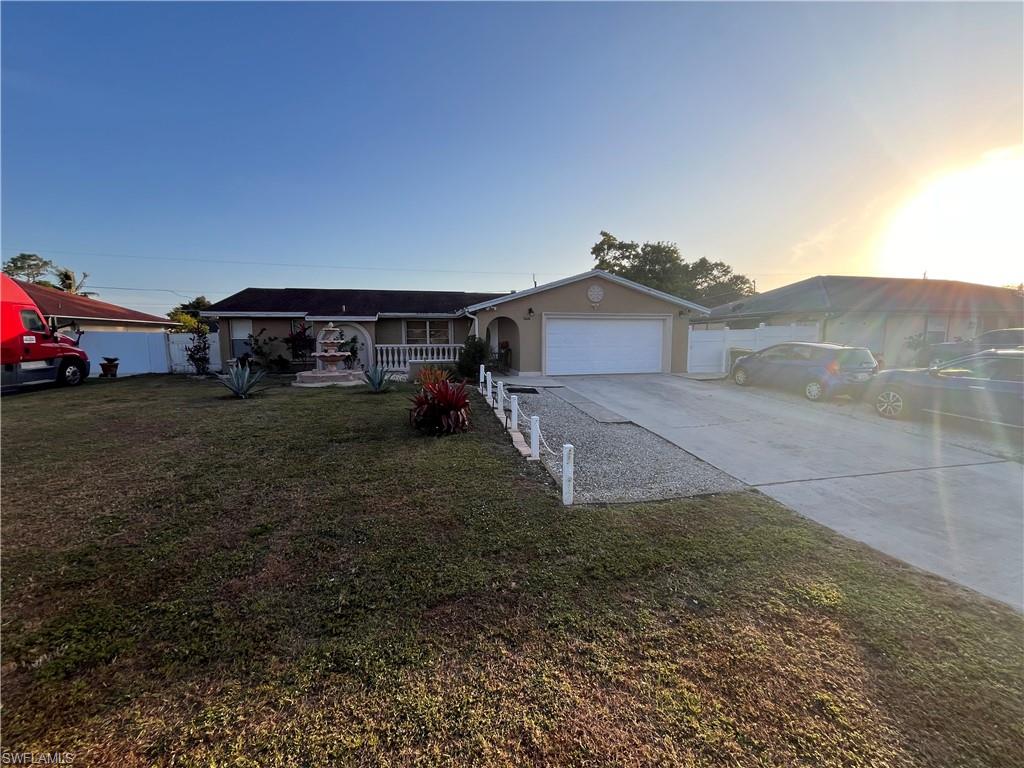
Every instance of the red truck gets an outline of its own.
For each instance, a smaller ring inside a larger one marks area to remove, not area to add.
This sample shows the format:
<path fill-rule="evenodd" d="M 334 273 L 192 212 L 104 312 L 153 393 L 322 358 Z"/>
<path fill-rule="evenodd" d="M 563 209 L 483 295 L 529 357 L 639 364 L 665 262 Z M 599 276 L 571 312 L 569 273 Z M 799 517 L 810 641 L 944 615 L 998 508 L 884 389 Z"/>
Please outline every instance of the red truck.
<path fill-rule="evenodd" d="M 19 284 L 8 275 L 0 273 L 0 363 L 2 367 L 0 386 L 5 389 L 47 382 L 68 386 L 78 386 L 89 376 L 90 364 L 87 354 L 69 337 L 60 333 L 56 327 L 48 326 L 36 304 Z"/>

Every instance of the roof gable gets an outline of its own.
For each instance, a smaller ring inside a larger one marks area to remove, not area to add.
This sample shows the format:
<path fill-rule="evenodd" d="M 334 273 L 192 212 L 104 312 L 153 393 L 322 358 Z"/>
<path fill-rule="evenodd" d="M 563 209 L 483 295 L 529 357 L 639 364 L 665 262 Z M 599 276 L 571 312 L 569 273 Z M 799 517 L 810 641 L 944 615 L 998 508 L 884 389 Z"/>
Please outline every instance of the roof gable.
<path fill-rule="evenodd" d="M 471 312 L 497 305 L 590 278 L 597 277 L 607 280 L 665 301 L 704 314 L 708 313 L 708 309 L 700 305 L 681 298 L 649 287 L 603 270 L 594 269 L 590 271 L 535 287 L 471 305 L 467 309 Z"/>
<path fill-rule="evenodd" d="M 17 282 L 37 305 L 44 316 L 78 319 L 110 320 L 134 323 L 149 323 L 170 326 L 174 323 L 166 318 L 148 314 L 91 298 L 70 293 L 46 286 L 17 280 Z"/>

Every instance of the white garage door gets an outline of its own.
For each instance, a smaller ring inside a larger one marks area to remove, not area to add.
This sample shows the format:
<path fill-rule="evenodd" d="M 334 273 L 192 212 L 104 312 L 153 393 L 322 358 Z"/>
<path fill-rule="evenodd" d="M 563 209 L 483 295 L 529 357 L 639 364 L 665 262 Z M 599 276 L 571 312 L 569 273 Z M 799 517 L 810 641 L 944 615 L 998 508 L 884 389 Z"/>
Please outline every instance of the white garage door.
<path fill-rule="evenodd" d="M 550 375 L 617 373 L 662 373 L 664 320 L 652 318 L 593 318 L 546 318 L 545 325 L 546 372 Z"/>

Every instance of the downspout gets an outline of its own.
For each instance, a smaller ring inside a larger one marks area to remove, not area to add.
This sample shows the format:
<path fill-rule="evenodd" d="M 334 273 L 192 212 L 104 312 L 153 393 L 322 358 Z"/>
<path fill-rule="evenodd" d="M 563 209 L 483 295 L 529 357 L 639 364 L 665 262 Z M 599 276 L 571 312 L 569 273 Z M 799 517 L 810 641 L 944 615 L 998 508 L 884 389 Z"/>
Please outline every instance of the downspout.
<path fill-rule="evenodd" d="M 473 335 L 479 337 L 478 329 L 479 329 L 477 316 L 468 312 L 464 310 L 466 316 L 472 319 L 473 325 Z"/>

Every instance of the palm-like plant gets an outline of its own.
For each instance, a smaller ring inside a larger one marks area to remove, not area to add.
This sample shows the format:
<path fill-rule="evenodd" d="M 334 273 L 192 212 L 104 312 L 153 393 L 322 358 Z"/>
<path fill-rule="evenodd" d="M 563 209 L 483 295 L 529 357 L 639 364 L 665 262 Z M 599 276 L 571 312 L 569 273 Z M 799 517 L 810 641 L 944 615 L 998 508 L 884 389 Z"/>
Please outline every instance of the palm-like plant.
<path fill-rule="evenodd" d="M 431 366 L 426 366 L 421 369 L 416 378 L 419 384 L 423 387 L 444 381 L 448 381 L 452 378 L 449 371 L 442 368 Z"/>
<path fill-rule="evenodd" d="M 237 397 L 246 399 L 259 392 L 255 387 L 265 375 L 265 371 L 255 369 L 251 366 L 237 366 L 224 375 L 218 377 L 219 381 Z"/>
<path fill-rule="evenodd" d="M 78 279 L 74 271 L 65 267 L 60 267 L 54 271 L 58 281 L 58 287 L 67 293 L 87 297 L 98 295 L 94 292 L 84 290 L 85 283 L 89 276 L 88 273 L 83 272 L 81 279 Z"/>
<path fill-rule="evenodd" d="M 381 393 L 387 391 L 393 378 L 392 374 L 384 368 L 377 366 L 372 366 L 364 371 L 364 379 L 374 393 Z"/>

